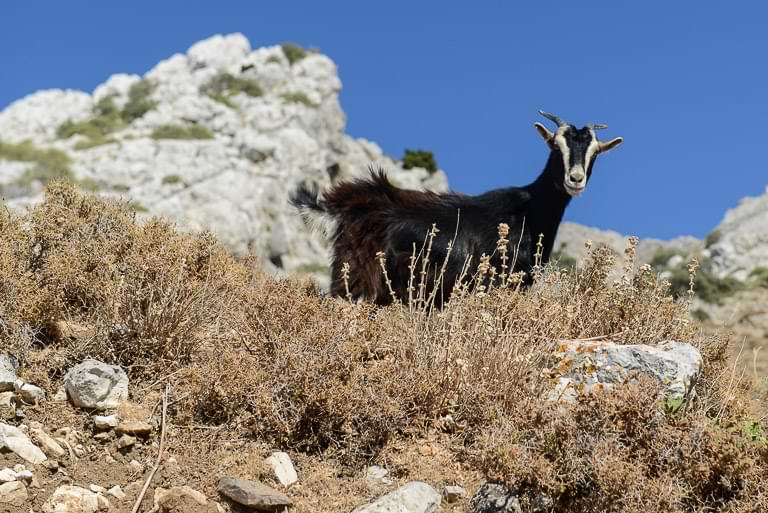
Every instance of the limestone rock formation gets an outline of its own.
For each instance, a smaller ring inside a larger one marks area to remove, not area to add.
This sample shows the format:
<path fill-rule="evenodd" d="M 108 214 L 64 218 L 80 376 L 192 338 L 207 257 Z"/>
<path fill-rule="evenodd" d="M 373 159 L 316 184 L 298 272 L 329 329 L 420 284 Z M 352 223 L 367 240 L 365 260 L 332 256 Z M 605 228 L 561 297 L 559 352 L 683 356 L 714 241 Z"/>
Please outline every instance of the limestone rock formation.
<path fill-rule="evenodd" d="M 254 49 L 242 34 L 213 37 L 195 44 L 184 54 L 176 54 L 158 64 L 143 76 L 115 74 L 89 94 L 77 91 L 50 90 L 38 92 L 17 101 L 0 113 L 0 143 L 16 145 L 29 140 L 25 156 L 9 158 L 0 152 L 0 193 L 13 209 L 39 201 L 44 180 L 64 175 L 104 195 L 130 200 L 140 216 L 159 215 L 175 220 L 181 228 L 212 231 L 220 240 L 239 253 L 254 252 L 273 270 L 300 271 L 319 270 L 327 266 L 326 244 L 310 235 L 288 204 L 288 194 L 302 181 L 325 187 L 336 181 L 364 175 L 370 165 L 384 167 L 394 183 L 410 189 L 447 190 L 445 173 L 416 168 L 406 170 L 372 142 L 345 135 L 346 118 L 339 102 L 341 83 L 333 60 L 317 52 L 306 52 L 302 59 L 278 46 Z M 53 149 L 64 153 L 40 154 Z"/>

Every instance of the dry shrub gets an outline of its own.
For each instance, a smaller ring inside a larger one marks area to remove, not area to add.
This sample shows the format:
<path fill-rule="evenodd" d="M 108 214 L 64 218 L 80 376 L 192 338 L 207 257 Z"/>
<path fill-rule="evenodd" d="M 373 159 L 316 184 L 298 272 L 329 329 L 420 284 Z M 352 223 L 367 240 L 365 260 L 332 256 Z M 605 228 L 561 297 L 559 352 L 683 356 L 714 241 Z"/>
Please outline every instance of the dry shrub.
<path fill-rule="evenodd" d="M 532 286 L 522 291 L 520 278 L 483 260 L 469 287 L 457 287 L 457 297 L 438 311 L 430 300 L 379 308 L 320 296 L 307 281 L 273 279 L 249 261 L 236 261 L 208 235 L 181 234 L 161 219 L 138 225 L 128 205 L 85 196 L 64 184 L 49 185 L 44 202 L 19 217 L 0 210 L 0 338 L 26 361 L 25 372 L 55 381 L 67 366 L 89 355 L 126 366 L 135 392 L 165 381 L 172 383 L 171 421 L 177 436 L 191 429 L 198 444 L 247 440 L 334 460 L 350 474 L 394 444 L 435 433 L 453 441 L 446 448 L 454 457 L 519 490 L 528 511 L 544 495 L 552 501 L 551 511 L 756 511 L 765 506 L 765 486 L 757 476 L 768 471 L 766 443 L 751 421 L 740 383 L 726 362 L 726 339 L 702 335 L 688 314 L 688 302 L 674 300 L 649 267 L 633 270 L 634 240 L 629 243 L 623 276 L 609 278 L 615 255 L 596 247 L 578 271 L 537 266 Z M 621 343 L 656 343 L 671 339 L 691 343 L 702 351 L 705 363 L 695 402 L 685 411 L 665 415 L 654 384 L 645 382 L 565 408 L 542 400 L 548 384 L 541 376 L 555 340 L 604 336 Z M 60 320 L 91 326 L 92 337 L 65 336 L 50 326 Z M 440 265 L 414 260 L 414 270 L 438 277 Z"/>

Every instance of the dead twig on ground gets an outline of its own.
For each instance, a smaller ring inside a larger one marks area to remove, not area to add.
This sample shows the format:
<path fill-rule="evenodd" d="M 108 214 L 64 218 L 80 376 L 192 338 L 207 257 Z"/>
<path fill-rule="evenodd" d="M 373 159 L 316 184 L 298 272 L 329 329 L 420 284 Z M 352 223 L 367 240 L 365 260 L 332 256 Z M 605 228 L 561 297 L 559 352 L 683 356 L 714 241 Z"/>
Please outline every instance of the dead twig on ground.
<path fill-rule="evenodd" d="M 161 464 L 164 454 L 166 430 L 167 424 L 166 420 L 167 410 L 167 403 L 169 386 L 167 383 L 166 386 L 163 398 L 163 403 L 161 427 L 161 434 L 160 445 L 156 462 L 151 472 L 147 478 L 141 491 L 130 513 L 138 513 L 142 501 L 153 479 Z M 151 511 L 155 511 L 158 509 L 154 507 Z"/>

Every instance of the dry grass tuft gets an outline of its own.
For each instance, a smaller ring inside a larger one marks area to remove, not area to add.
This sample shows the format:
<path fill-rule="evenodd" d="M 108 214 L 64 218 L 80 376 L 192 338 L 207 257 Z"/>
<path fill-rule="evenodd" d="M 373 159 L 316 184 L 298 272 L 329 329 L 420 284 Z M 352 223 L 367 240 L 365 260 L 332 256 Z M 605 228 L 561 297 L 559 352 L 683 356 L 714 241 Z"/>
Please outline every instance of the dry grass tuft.
<path fill-rule="evenodd" d="M 768 469 L 768 446 L 744 398 L 744 384 L 727 363 L 727 339 L 703 335 L 689 316 L 687 300 L 674 301 L 649 266 L 634 270 L 634 243 L 630 241 L 622 278 L 608 280 L 615 255 L 597 247 L 576 271 L 538 266 L 532 287 L 522 291 L 520 276 L 491 268 L 488 257 L 467 274 L 467 285 L 456 287 L 454 300 L 437 311 L 418 277 L 439 275 L 440 265 L 413 258 L 412 300 L 383 309 L 320 296 L 308 281 L 277 280 L 264 274 L 254 262 L 234 260 L 209 234 L 183 235 L 162 219 L 138 225 L 129 206 L 81 194 L 68 184 L 49 185 L 44 202 L 26 215 L 13 215 L 0 209 L 0 341 L 24 361 L 24 372 L 52 391 L 67 367 L 89 355 L 125 366 L 131 376 L 133 394 L 149 394 L 166 381 L 173 386 L 169 410 L 171 447 L 195 447 L 199 466 L 221 465 L 200 448 L 255 443 L 300 453 L 300 460 L 332 462 L 339 475 L 358 475 L 364 462 L 381 459 L 412 439 L 439 439 L 441 456 L 475 472 L 480 471 L 519 490 L 527 511 L 544 494 L 552 503 L 552 511 L 758 511 L 768 506 L 764 476 Z M 654 384 L 645 382 L 568 407 L 550 404 L 541 399 L 548 385 L 541 377 L 556 339 L 607 336 L 619 342 L 652 344 L 671 339 L 688 342 L 701 349 L 706 362 L 696 401 L 684 412 L 664 413 Z"/>

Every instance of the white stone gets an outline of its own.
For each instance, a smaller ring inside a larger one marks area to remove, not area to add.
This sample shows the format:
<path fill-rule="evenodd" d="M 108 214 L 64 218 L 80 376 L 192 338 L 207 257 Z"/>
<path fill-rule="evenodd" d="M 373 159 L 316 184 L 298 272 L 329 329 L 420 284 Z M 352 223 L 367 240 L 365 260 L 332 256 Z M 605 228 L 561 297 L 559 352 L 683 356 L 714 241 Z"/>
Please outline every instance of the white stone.
<path fill-rule="evenodd" d="M 366 468 L 366 479 L 369 483 L 374 484 L 381 484 L 388 485 L 393 483 L 392 479 L 388 477 L 389 471 L 383 467 L 378 465 L 373 465 Z"/>
<path fill-rule="evenodd" d="M 89 490 L 80 487 L 68 485 L 64 485 L 56 489 L 53 494 L 45 503 L 42 508 L 44 513 L 95 513 L 100 510 L 99 495 Z"/>
<path fill-rule="evenodd" d="M 64 380 L 68 396 L 74 405 L 79 407 L 100 410 L 116 408 L 128 398 L 128 378 L 125 372 L 120 367 L 114 366 L 95 360 L 86 360 L 71 369 L 65 376 Z"/>
<path fill-rule="evenodd" d="M 250 43 L 246 37 L 239 33 L 226 36 L 217 35 L 194 44 L 187 52 L 190 61 L 194 67 L 204 67 L 227 68 L 240 62 L 250 51 Z"/>
<path fill-rule="evenodd" d="M 381 497 L 372 503 L 357 508 L 351 513 L 433 513 L 439 510 L 441 502 L 441 495 L 433 488 L 429 485 L 425 483 L 417 481 L 412 481 L 393 491 Z"/>
<path fill-rule="evenodd" d="M 95 493 L 99 493 L 102 494 L 107 492 L 106 488 L 103 487 L 95 484 L 91 484 L 90 486 L 89 484 L 89 490 Z"/>
<path fill-rule="evenodd" d="M 0 483 L 16 481 L 17 479 L 17 473 L 12 469 L 8 468 L 0 469 Z"/>
<path fill-rule="evenodd" d="M 0 113 L 0 133 L 4 142 L 16 143 L 29 140 L 37 144 L 53 143 L 57 139 L 56 134 L 57 128 L 66 121 L 71 120 L 78 121 L 84 119 L 90 115 L 92 104 L 90 96 L 85 93 L 78 91 L 52 89 L 39 91 L 16 101 Z"/>
<path fill-rule="evenodd" d="M 298 482 L 298 476 L 289 455 L 284 452 L 273 452 L 265 461 L 273 470 L 279 482 L 285 487 L 289 487 L 297 482 Z"/>
<path fill-rule="evenodd" d="M 92 417 L 94 423 L 94 427 L 101 430 L 112 429 L 118 426 L 120 420 L 118 416 L 116 415 L 100 416 L 96 415 Z"/>
<path fill-rule="evenodd" d="M 115 485 L 106 492 L 108 494 L 114 497 L 119 500 L 125 499 L 126 495 L 122 489 L 119 485 Z"/>
<path fill-rule="evenodd" d="M 26 461 L 36 465 L 41 463 L 47 459 L 44 453 L 30 441 L 26 434 L 16 427 L 0 423 L 0 448 L 6 448 L 13 452 Z"/>
<path fill-rule="evenodd" d="M 551 400 L 574 401 L 581 395 L 607 390 L 632 378 L 636 372 L 657 379 L 664 387 L 665 397 L 687 400 L 693 395 L 695 385 L 702 368 L 702 358 L 700 352 L 689 344 L 673 341 L 665 342 L 657 346 L 641 345 L 625 345 L 599 341 L 565 341 L 559 343 L 555 355 L 558 361 L 548 375 L 555 385 L 547 397 Z"/>

